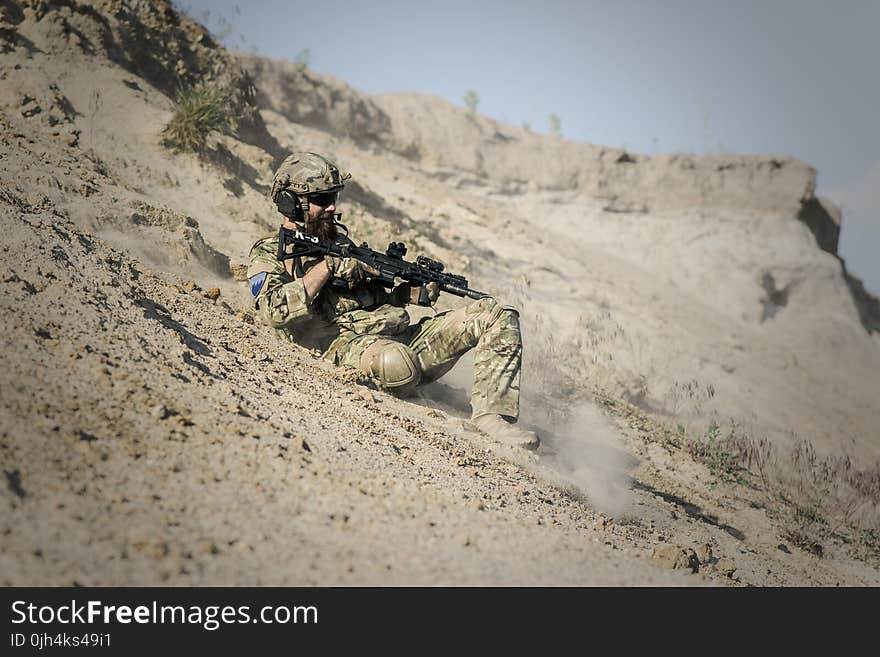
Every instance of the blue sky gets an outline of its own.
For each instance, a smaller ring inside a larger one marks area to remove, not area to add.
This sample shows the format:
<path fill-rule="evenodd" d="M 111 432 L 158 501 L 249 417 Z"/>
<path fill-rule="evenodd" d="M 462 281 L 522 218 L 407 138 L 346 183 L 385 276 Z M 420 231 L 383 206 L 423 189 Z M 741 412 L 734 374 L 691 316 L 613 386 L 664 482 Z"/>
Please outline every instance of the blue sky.
<path fill-rule="evenodd" d="M 368 92 L 428 92 L 460 105 L 467 89 L 478 91 L 480 112 L 515 125 L 528 123 L 535 132 L 549 131 L 548 116 L 557 114 L 565 138 L 627 148 L 642 153 L 690 152 L 793 155 L 818 168 L 818 191 L 844 208 L 840 251 L 848 266 L 873 292 L 880 292 L 880 116 L 880 2 L 752 1 L 686 0 L 546 1 L 501 0 L 428 2 L 389 0 L 337 0 L 331 3 L 267 0 L 251 2 L 186 0 L 176 3 L 204 22 L 230 47 L 288 60 L 309 49 L 309 67 Z"/>

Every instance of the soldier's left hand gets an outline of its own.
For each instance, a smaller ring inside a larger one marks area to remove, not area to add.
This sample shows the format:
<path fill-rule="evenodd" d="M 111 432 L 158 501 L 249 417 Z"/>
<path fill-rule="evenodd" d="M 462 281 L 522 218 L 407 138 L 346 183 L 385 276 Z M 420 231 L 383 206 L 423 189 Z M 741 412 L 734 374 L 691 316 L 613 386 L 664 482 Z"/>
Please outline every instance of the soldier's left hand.
<path fill-rule="evenodd" d="M 435 303 L 439 297 L 440 291 L 439 283 L 431 282 L 426 285 L 429 301 L 432 306 Z M 411 288 L 410 299 L 410 304 L 418 304 L 421 290 L 421 286 L 415 286 Z"/>

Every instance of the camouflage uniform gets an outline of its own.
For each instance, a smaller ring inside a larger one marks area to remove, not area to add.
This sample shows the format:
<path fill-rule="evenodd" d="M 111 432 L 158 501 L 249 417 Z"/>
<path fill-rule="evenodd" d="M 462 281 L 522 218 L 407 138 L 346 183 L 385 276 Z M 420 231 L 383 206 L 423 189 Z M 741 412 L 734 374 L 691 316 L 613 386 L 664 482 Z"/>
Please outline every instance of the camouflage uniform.
<path fill-rule="evenodd" d="M 362 361 L 365 350 L 381 339 L 392 340 L 408 345 L 420 370 L 422 383 L 433 381 L 447 373 L 464 353 L 475 348 L 474 377 L 471 402 L 473 419 L 485 414 L 496 414 L 518 418 L 522 345 L 517 310 L 503 306 L 491 297 L 473 301 L 459 309 L 442 312 L 412 325 L 405 307 L 410 297 L 410 288 L 406 284 L 389 292 L 380 285 L 366 281 L 347 291 L 325 285 L 310 305 L 306 303 L 305 289 L 300 278 L 321 259 L 293 259 L 280 262 L 277 258 L 278 236 L 258 241 L 251 249 L 248 276 L 257 316 L 284 338 L 320 351 L 324 358 L 335 364 L 366 370 Z"/>

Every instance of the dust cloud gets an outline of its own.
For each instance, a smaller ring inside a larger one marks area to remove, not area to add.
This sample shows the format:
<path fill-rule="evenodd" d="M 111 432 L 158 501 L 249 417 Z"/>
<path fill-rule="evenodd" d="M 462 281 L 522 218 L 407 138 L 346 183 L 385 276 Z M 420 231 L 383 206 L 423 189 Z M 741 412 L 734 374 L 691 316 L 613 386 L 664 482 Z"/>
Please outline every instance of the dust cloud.
<path fill-rule="evenodd" d="M 619 517 L 630 510 L 631 488 L 629 474 L 638 461 L 622 447 L 620 433 L 584 389 L 571 396 L 571 391 L 554 387 L 553 382 L 563 380 L 555 374 L 557 365 L 542 346 L 550 343 L 542 335 L 527 332 L 530 339 L 526 347 L 522 381 L 520 426 L 538 432 L 542 443 L 537 453 L 527 458 L 525 451 L 516 461 L 578 498 L 585 498 L 596 510 L 612 517 Z M 463 356 L 451 371 L 438 381 L 421 387 L 418 392 L 421 400 L 465 420 L 470 414 L 470 394 L 474 356 L 472 352 Z"/>
<path fill-rule="evenodd" d="M 551 471 L 550 477 L 554 482 L 575 495 L 584 496 L 595 509 L 613 517 L 619 517 L 629 511 L 631 493 L 629 472 L 636 464 L 636 459 L 622 448 L 619 433 L 593 402 L 583 400 L 570 407 L 561 418 L 529 403 L 528 388 L 524 392 L 525 407 L 521 424 L 537 431 L 543 443 L 538 452 L 538 464 Z"/>
<path fill-rule="evenodd" d="M 563 318 L 559 315 L 546 316 L 536 311 L 535 293 L 516 280 L 504 295 L 520 308 L 520 322 L 523 339 L 523 370 L 521 382 L 521 424 L 538 432 L 543 442 L 537 456 L 544 475 L 573 494 L 585 496 L 595 509 L 613 517 L 618 517 L 630 510 L 631 488 L 629 474 L 638 462 L 623 446 L 620 433 L 597 404 L 592 393 L 596 370 L 585 369 L 586 359 L 572 359 L 572 355 L 580 353 L 583 341 L 577 335 L 565 337 L 556 330 Z M 580 331 L 590 331 L 585 325 Z"/>

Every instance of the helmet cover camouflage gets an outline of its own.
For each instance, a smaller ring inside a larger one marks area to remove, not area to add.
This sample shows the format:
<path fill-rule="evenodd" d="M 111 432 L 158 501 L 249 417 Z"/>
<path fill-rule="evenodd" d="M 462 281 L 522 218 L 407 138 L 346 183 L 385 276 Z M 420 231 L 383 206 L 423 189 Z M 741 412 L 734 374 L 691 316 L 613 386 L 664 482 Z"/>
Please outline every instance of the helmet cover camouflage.
<path fill-rule="evenodd" d="M 298 196 L 343 190 L 345 180 L 351 178 L 350 174 L 343 174 L 338 167 L 324 157 L 313 152 L 293 152 L 282 163 L 275 174 L 271 191 L 271 199 L 277 203 L 279 193 L 286 189 Z"/>

